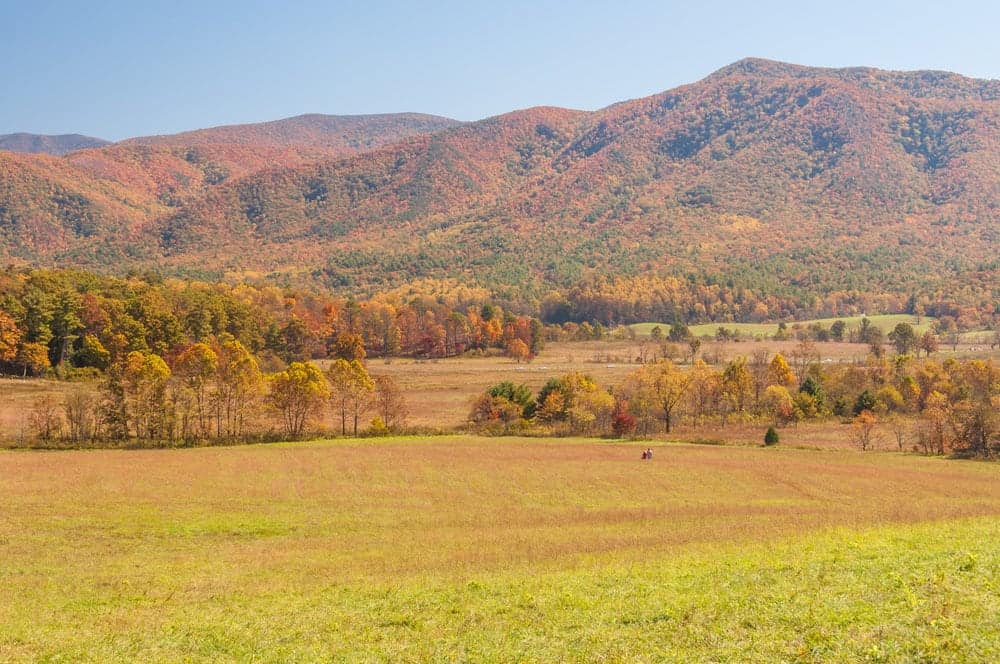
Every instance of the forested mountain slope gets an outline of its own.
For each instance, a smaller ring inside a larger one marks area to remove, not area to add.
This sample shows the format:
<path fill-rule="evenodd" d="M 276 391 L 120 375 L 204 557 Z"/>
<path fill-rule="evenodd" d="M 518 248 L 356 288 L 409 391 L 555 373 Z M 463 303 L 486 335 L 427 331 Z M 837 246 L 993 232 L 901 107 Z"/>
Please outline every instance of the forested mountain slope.
<path fill-rule="evenodd" d="M 663 307 L 689 319 L 758 318 L 801 312 L 831 316 L 847 309 L 899 309 L 912 295 L 994 313 L 1000 296 L 997 257 L 1000 235 L 1000 84 L 937 72 L 888 72 L 871 69 L 820 69 L 744 59 L 696 83 L 592 112 L 539 107 L 415 136 L 353 156 L 277 161 L 275 167 L 235 169 L 215 184 L 181 187 L 176 200 L 165 202 L 158 187 L 120 184 L 131 190 L 157 191 L 154 205 L 137 195 L 119 201 L 141 224 L 106 223 L 101 246 L 114 246 L 128 264 L 163 254 L 166 268 L 269 277 L 285 282 L 307 281 L 342 291 L 372 292 L 426 277 L 453 278 L 490 287 L 505 298 L 531 305 L 575 309 L 575 317 L 638 319 Z M 14 252 L 44 262 L 66 257 L 86 263 L 88 252 L 59 246 Z M 104 222 L 115 215 L 110 202 L 97 216 Z M 125 225 L 142 239 L 116 232 Z"/>

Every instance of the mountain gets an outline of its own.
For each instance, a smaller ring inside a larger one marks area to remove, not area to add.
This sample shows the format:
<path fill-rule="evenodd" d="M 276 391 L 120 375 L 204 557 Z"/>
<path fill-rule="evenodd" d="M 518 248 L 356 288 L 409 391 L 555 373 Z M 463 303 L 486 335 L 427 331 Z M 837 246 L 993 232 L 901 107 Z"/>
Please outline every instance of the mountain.
<path fill-rule="evenodd" d="M 311 115 L 255 125 L 236 125 L 172 135 L 131 139 L 96 149 L 81 149 L 58 159 L 0 152 L 0 258 L 31 262 L 59 257 L 57 262 L 98 266 L 153 259 L 156 247 L 133 234 L 140 225 L 189 204 L 205 192 L 228 181 L 278 166 L 286 168 L 342 157 L 426 131 L 458 125 L 458 121 L 422 114 L 390 114 L 369 116 L 333 116 Z"/>
<path fill-rule="evenodd" d="M 266 275 L 281 283 L 310 283 L 343 291 L 373 292 L 428 278 L 490 286 L 500 297 L 540 305 L 584 307 L 598 319 L 635 319 L 651 298 L 676 307 L 680 290 L 707 294 L 686 299 L 675 315 L 698 320 L 900 308 L 912 295 L 992 314 L 1000 297 L 996 248 L 1000 243 L 1000 84 L 941 72 L 890 72 L 864 68 L 821 69 L 748 58 L 695 83 L 593 112 L 539 107 L 411 136 L 371 142 L 365 151 L 252 164 L 205 184 L 205 164 L 222 162 L 223 156 L 206 156 L 173 202 L 145 193 L 115 198 L 117 190 L 152 192 L 157 188 L 126 181 L 126 173 L 86 171 L 75 184 L 67 171 L 53 174 L 87 201 L 101 231 L 76 242 L 17 246 L 6 240 L 9 253 L 29 260 L 97 263 L 114 250 L 120 267 L 149 263 L 180 273 L 204 270 L 237 277 Z M 15 201 L 0 188 L 0 229 L 20 223 L 44 235 L 47 222 L 66 232 L 68 214 L 41 185 Z M 30 167 L 0 162 L 0 184 L 18 180 Z M 126 144 L 96 151 L 110 158 L 115 148 L 187 151 L 179 146 Z M 24 201 L 33 201 L 32 223 L 25 224 Z M 326 143 L 325 149 L 340 150 L 343 143 Z M 258 126 L 246 136 L 269 133 Z"/>
<path fill-rule="evenodd" d="M 25 133 L 16 133 L 12 134 L 0 135 L 0 149 L 15 152 L 40 154 L 61 155 L 80 149 L 100 147 L 110 143 L 105 140 L 76 134 L 58 135 L 44 135 Z"/>
<path fill-rule="evenodd" d="M 125 140 L 125 144 L 142 145 L 194 146 L 210 144 L 223 144 L 273 148 L 295 146 L 334 149 L 343 154 L 351 154 L 369 150 L 416 135 L 434 132 L 462 124 L 449 118 L 415 113 L 384 114 L 345 116 L 310 114 L 265 123 L 222 126 L 168 135 L 141 137 Z"/>

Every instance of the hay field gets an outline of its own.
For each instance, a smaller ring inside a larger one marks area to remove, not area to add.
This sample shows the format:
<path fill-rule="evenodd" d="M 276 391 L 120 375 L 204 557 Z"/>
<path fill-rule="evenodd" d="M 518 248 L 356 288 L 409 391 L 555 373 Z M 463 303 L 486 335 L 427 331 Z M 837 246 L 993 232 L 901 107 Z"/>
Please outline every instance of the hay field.
<path fill-rule="evenodd" d="M 889 454 L 658 444 L 652 463 L 639 461 L 639 445 L 582 440 L 492 439 L 445 437 L 145 451 L 0 452 L 0 661 L 642 661 L 911 660 L 986 661 L 997 656 L 1000 567 L 1000 466 Z"/>
<path fill-rule="evenodd" d="M 773 336 L 778 330 L 778 323 L 708 323 L 688 326 L 690 331 L 694 336 L 705 336 L 714 337 L 718 328 L 723 327 L 748 337 Z M 932 328 L 935 318 L 924 316 L 919 318 L 906 314 L 879 314 L 868 317 L 874 326 L 886 333 L 890 332 L 898 323 L 908 323 L 920 334 Z M 827 328 L 837 320 L 842 320 L 849 329 L 859 327 L 863 316 L 846 316 L 844 317 L 807 320 L 786 324 L 790 331 L 795 324 L 805 327 L 818 323 Z M 640 336 L 649 336 L 653 327 L 659 325 L 664 333 L 669 332 L 670 323 L 637 323 L 629 326 Z"/>

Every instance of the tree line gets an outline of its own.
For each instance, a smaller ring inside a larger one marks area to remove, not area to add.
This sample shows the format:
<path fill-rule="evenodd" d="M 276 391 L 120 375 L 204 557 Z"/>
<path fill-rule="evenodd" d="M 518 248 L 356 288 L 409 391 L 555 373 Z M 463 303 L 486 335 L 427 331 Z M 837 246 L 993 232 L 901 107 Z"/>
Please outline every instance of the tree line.
<path fill-rule="evenodd" d="M 926 453 L 952 453 L 991 458 L 1000 452 L 1000 368 L 986 360 L 933 360 L 900 353 L 891 358 L 870 355 L 868 361 L 828 366 L 808 357 L 791 363 L 782 355 L 760 350 L 747 357 L 737 357 L 718 367 L 697 359 L 687 368 L 666 359 L 644 364 L 613 386 L 600 386 L 591 376 L 576 372 L 548 380 L 536 395 L 528 387 L 507 381 L 496 384 L 475 399 L 469 415 L 470 426 L 480 432 L 502 434 L 532 431 L 554 435 L 644 436 L 671 432 L 681 423 L 693 427 L 724 426 L 733 422 L 756 422 L 774 427 L 788 426 L 804 420 L 838 418 L 851 424 L 848 435 L 862 450 L 871 447 L 876 439 L 889 430 L 900 450 L 918 449 Z"/>
<path fill-rule="evenodd" d="M 43 441 L 61 441 L 77 444 L 112 442 L 131 442 L 146 446 L 203 442 L 237 442 L 301 437 L 324 413 L 339 419 L 341 435 L 357 435 L 362 431 L 379 434 L 402 430 L 408 413 L 404 395 L 394 380 L 386 375 L 372 375 L 361 360 L 336 359 L 325 371 L 313 362 L 293 362 L 283 369 L 268 375 L 262 372 L 255 356 L 240 342 L 230 336 L 211 344 L 193 343 L 176 354 L 170 364 L 154 352 L 132 351 L 109 369 L 97 392 L 82 388 L 70 393 L 60 401 L 49 395 L 36 401 L 29 415 L 33 434 Z"/>
<path fill-rule="evenodd" d="M 74 270 L 10 270 L 0 273 L 0 372 L 25 376 L 102 375 L 122 365 L 131 352 L 156 355 L 169 365 L 192 343 L 219 344 L 230 338 L 254 355 L 264 371 L 275 372 L 290 363 L 325 358 L 356 359 L 397 356 L 427 358 L 454 356 L 470 351 L 502 352 L 522 361 L 540 351 L 547 335 L 539 319 L 517 314 L 479 298 L 450 303 L 421 293 L 388 295 L 361 302 L 311 292 L 275 287 L 165 279 L 149 274 L 117 279 Z"/>

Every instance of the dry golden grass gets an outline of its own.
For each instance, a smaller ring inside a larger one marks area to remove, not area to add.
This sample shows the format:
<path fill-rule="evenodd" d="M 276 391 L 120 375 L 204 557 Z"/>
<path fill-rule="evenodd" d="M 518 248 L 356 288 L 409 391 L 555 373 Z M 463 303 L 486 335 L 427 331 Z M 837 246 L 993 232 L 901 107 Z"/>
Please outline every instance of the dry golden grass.
<path fill-rule="evenodd" d="M 786 447 L 814 449 L 856 449 L 850 438 L 851 426 L 849 422 L 835 419 L 809 420 L 778 428 L 780 444 Z M 761 445 L 769 423 L 765 421 L 748 423 L 732 422 L 723 427 L 716 423 L 697 425 L 690 424 L 686 422 L 673 428 L 669 438 L 675 441 L 708 444 L 747 445 Z M 880 422 L 876 427 L 876 432 L 868 451 L 900 451 L 896 438 L 887 422 Z M 915 432 L 920 423 L 916 418 L 905 419 L 904 452 L 912 452 L 915 441 Z"/>
<path fill-rule="evenodd" d="M 50 396 L 55 403 L 61 405 L 65 396 L 78 390 L 97 391 L 97 384 L 90 382 L 65 382 L 53 380 L 15 378 L 8 376 L 0 376 L 0 442 L 16 440 L 25 435 L 30 435 L 29 413 L 39 399 Z"/>
<path fill-rule="evenodd" d="M 141 553 L 169 566 L 171 556 L 188 554 L 190 545 L 202 548 L 209 559 L 227 560 L 245 570 L 280 568 L 294 560 L 287 572 L 336 578 L 466 571 L 527 563 L 544 564 L 579 555 L 608 554 L 630 557 L 692 543 L 756 539 L 835 525 L 852 526 L 1000 513 L 1000 467 L 894 455 L 657 444 L 652 463 L 641 463 L 637 444 L 452 437 L 365 443 L 325 443 L 156 451 L 9 452 L 0 454 L 0 494 L 7 516 L 0 530 L 9 556 L 33 555 L 55 566 L 65 559 L 85 577 L 100 573 L 99 566 Z"/>
<path fill-rule="evenodd" d="M 0 452 L 0 661 L 594 661 L 713 660 L 857 659 L 875 645 L 901 662 L 926 652 L 960 654 L 952 661 L 973 661 L 995 652 L 994 601 L 983 590 L 997 561 L 989 546 L 1000 512 L 1000 466 L 901 455 L 763 448 L 657 445 L 652 462 L 639 461 L 640 445 L 579 440 L 495 439 L 446 437 L 139 451 Z M 950 607 L 942 627 L 940 606 Z"/>

